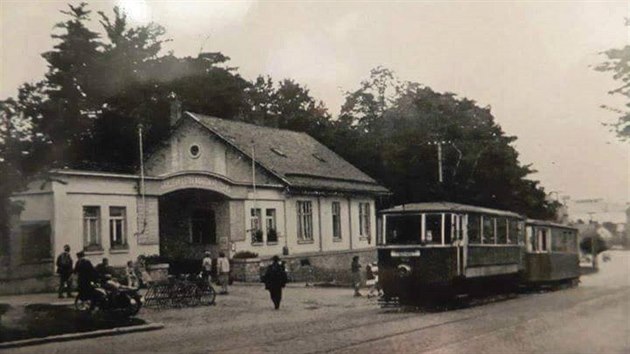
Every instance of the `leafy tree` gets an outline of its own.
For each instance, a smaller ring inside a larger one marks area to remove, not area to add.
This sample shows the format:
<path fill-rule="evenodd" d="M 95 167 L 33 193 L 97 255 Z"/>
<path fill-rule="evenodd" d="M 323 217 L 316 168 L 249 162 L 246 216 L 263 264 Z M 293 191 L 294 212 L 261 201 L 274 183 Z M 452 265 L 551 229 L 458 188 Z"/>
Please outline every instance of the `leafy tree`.
<path fill-rule="evenodd" d="M 609 94 L 622 96 L 625 101 L 625 110 L 607 106 L 602 106 L 619 114 L 620 114 L 616 122 L 611 125 L 617 134 L 622 140 L 626 140 L 630 138 L 630 45 L 627 45 L 622 48 L 608 50 L 602 53 L 606 57 L 605 61 L 596 67 L 596 70 L 611 73 L 613 78 L 620 82 L 620 86 L 610 91 Z M 630 21 L 626 20 L 628 25 L 630 25 Z"/>
<path fill-rule="evenodd" d="M 341 154 L 390 188 L 393 193 L 391 204 L 419 201 L 445 200 L 506 209 L 524 213 L 532 217 L 548 218 L 553 217 L 556 205 L 546 201 L 544 190 L 537 183 L 526 178 L 533 170 L 518 163 L 518 153 L 511 145 L 516 138 L 507 136 L 495 122 L 489 108 L 479 108 L 474 101 L 448 93 L 439 93 L 417 83 L 401 82 L 387 69 L 377 68 L 370 79 L 363 82 L 359 90 L 348 93 L 337 128 L 341 131 L 335 145 Z M 443 183 L 438 182 L 437 143 L 442 145 Z M 349 143 L 349 137 L 353 137 L 353 142 Z"/>

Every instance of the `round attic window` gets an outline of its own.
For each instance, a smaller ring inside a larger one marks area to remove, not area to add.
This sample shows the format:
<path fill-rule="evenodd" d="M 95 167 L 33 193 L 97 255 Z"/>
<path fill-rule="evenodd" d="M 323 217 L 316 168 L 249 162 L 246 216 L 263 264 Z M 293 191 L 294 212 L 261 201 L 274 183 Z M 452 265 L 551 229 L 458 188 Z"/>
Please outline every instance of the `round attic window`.
<path fill-rule="evenodd" d="M 199 146 L 195 144 L 195 145 L 190 146 L 189 152 L 192 158 L 198 158 L 200 154 L 200 150 Z"/>

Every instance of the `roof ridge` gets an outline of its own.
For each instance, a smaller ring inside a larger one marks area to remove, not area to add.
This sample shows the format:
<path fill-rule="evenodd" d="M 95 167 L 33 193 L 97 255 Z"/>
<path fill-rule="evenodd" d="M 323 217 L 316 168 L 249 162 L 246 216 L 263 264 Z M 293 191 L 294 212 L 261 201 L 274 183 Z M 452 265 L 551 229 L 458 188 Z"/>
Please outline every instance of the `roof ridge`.
<path fill-rule="evenodd" d="M 304 177 L 321 179 L 330 180 L 344 181 L 353 182 L 358 182 L 368 184 L 378 184 L 378 182 L 372 179 L 370 181 L 348 178 L 335 177 L 327 176 L 323 176 L 305 173 L 298 173 L 288 172 L 290 173 L 285 173 L 285 176 L 289 176 Z"/>
<path fill-rule="evenodd" d="M 306 132 L 298 131 L 282 128 L 272 127 L 264 125 L 261 125 L 236 119 L 231 119 L 214 116 L 205 114 L 188 111 L 184 111 L 186 113 L 207 118 L 216 119 L 222 121 L 233 123 L 250 126 L 258 128 L 264 128 L 262 129 L 281 131 L 288 132 L 298 134 L 303 134 L 309 136 Z"/>

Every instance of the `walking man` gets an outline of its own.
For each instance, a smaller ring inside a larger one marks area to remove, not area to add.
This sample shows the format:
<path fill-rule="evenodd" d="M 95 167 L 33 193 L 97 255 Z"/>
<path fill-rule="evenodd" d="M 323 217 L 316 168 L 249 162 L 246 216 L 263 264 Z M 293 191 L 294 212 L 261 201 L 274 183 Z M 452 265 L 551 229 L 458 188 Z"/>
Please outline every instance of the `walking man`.
<path fill-rule="evenodd" d="M 72 284 L 71 278 L 73 270 L 73 262 L 72 258 L 70 254 L 70 249 L 69 245 L 64 245 L 64 250 L 57 258 L 56 262 L 57 270 L 57 274 L 59 274 L 60 282 L 58 290 L 58 297 L 62 299 L 64 290 L 68 298 L 71 298 L 72 296 L 71 292 Z"/>
<path fill-rule="evenodd" d="M 352 279 L 354 290 L 354 297 L 358 297 L 362 296 L 360 292 L 359 291 L 361 283 L 361 266 L 359 263 L 359 256 L 354 256 L 352 260 L 351 267 Z"/>
<path fill-rule="evenodd" d="M 219 280 L 222 287 L 220 294 L 228 294 L 228 286 L 229 280 L 230 266 L 229 261 L 224 252 L 220 252 L 219 257 L 217 261 L 217 265 L 219 276 Z"/>
<path fill-rule="evenodd" d="M 269 291 L 272 302 L 273 301 L 275 309 L 278 311 L 282 297 L 282 288 L 286 285 L 287 281 L 287 275 L 283 265 L 280 264 L 278 255 L 272 258 L 272 263 L 267 269 L 264 275 L 263 280 L 265 284 L 265 289 Z"/>

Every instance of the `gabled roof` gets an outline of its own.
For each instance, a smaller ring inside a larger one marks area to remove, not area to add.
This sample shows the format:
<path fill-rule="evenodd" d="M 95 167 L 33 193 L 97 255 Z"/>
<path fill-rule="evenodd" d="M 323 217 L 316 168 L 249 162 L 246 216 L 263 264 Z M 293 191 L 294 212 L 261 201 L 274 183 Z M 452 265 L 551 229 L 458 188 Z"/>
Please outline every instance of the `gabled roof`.
<path fill-rule="evenodd" d="M 476 213 L 518 218 L 523 218 L 523 216 L 513 212 L 476 206 L 447 202 L 426 202 L 424 203 L 413 203 L 400 205 L 387 209 L 381 211 L 381 213 L 408 213 L 453 212 Z"/>
<path fill-rule="evenodd" d="M 291 187 L 302 189 L 320 190 L 353 191 L 382 194 L 390 193 L 387 189 L 306 133 L 255 125 L 239 121 L 229 120 L 213 117 L 196 113 L 186 112 L 185 115 L 195 120 L 219 137 L 251 158 L 253 153 L 256 163 L 281 179 Z"/>

